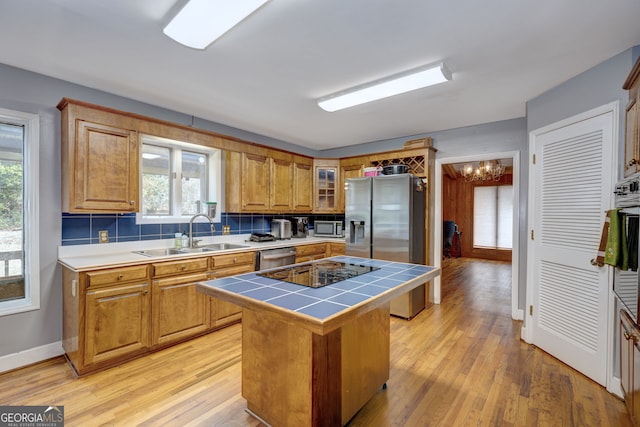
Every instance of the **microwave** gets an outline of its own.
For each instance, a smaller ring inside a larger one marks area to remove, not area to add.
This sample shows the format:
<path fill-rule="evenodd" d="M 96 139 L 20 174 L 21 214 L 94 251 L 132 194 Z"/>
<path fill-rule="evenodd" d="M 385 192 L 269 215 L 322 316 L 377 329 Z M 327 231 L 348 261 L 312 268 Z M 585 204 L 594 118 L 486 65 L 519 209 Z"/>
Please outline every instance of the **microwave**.
<path fill-rule="evenodd" d="M 316 220 L 314 223 L 314 236 L 323 237 L 344 237 L 343 221 L 327 221 Z"/>

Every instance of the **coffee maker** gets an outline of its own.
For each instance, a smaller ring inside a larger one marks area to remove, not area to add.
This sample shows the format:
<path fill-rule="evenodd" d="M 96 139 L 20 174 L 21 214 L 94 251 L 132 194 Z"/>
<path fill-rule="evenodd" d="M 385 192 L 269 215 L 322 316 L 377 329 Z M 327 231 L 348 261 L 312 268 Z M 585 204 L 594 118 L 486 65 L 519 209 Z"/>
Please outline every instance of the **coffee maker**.
<path fill-rule="evenodd" d="M 308 217 L 293 217 L 291 223 L 292 221 L 292 237 L 297 238 L 306 238 L 308 235 Z"/>

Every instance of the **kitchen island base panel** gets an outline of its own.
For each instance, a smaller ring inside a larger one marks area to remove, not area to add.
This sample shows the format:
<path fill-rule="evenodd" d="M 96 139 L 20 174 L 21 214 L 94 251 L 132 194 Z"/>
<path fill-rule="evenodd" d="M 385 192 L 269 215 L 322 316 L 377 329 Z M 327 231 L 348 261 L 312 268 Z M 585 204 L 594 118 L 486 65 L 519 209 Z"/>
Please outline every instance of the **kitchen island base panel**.
<path fill-rule="evenodd" d="M 389 360 L 390 314 L 389 303 L 368 312 L 326 335 L 319 335 L 265 313 L 243 309 L 242 395 L 247 401 L 247 410 L 269 424 L 277 426 L 333 426 L 346 424 L 369 399 L 385 384 L 389 377 Z"/>

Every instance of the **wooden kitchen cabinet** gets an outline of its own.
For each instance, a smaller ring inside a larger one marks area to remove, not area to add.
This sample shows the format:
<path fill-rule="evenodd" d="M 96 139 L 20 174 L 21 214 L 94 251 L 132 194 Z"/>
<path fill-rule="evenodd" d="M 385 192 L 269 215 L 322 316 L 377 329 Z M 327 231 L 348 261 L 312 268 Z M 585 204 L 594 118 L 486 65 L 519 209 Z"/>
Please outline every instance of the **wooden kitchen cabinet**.
<path fill-rule="evenodd" d="M 264 150 L 264 154 L 227 152 L 225 156 L 226 178 L 225 198 L 227 212 L 276 213 L 310 212 L 311 208 L 310 196 L 311 188 L 311 159 L 272 150 Z"/>
<path fill-rule="evenodd" d="M 303 158 L 297 155 L 294 160 L 293 187 L 293 211 L 299 213 L 311 213 L 313 206 L 313 160 L 309 158 Z"/>
<path fill-rule="evenodd" d="M 633 422 L 637 426 L 640 420 L 640 342 L 640 330 L 625 310 L 620 310 L 619 340 L 620 346 L 620 382 L 624 400 Z"/>
<path fill-rule="evenodd" d="M 300 245 L 296 246 L 296 255 L 295 262 L 297 263 L 311 261 L 324 258 L 327 256 L 327 243 L 315 243 L 317 244 Z"/>
<path fill-rule="evenodd" d="M 293 179 L 294 165 L 292 159 L 282 158 L 271 158 L 270 161 L 271 172 L 269 178 L 269 186 L 270 190 L 269 199 L 269 211 L 290 212 L 293 208 Z"/>
<path fill-rule="evenodd" d="M 212 270 L 208 275 L 208 280 L 213 280 L 234 275 L 255 271 L 255 252 L 244 252 L 214 256 L 212 259 Z M 234 304 L 214 298 L 210 298 L 211 310 L 211 328 L 217 328 L 239 322 L 242 316 L 242 308 Z"/>
<path fill-rule="evenodd" d="M 338 159 L 314 159 L 314 179 L 313 183 L 314 195 L 313 213 L 333 213 L 337 212 L 339 199 L 341 194 L 339 185 L 340 181 L 340 167 Z"/>
<path fill-rule="evenodd" d="M 242 211 L 251 212 L 265 212 L 270 210 L 270 195 L 269 186 L 271 178 L 270 174 L 271 170 L 270 165 L 270 159 L 264 156 L 242 153 L 241 158 L 241 203 Z"/>
<path fill-rule="evenodd" d="M 346 243 L 344 242 L 329 242 L 327 248 L 327 257 L 337 256 L 346 254 Z"/>
<path fill-rule="evenodd" d="M 86 297 L 86 341 L 84 365 L 87 366 L 109 361 L 147 351 L 150 344 L 150 296 L 148 283 L 133 283 L 125 285 L 104 287 L 88 291 Z"/>
<path fill-rule="evenodd" d="M 627 177 L 639 171 L 640 171 L 640 57 L 630 73 L 623 86 L 624 89 L 629 91 L 629 101 L 626 108 L 625 125 L 625 139 L 624 162 L 624 177 Z"/>
<path fill-rule="evenodd" d="M 75 213 L 86 212 L 98 213 L 105 212 L 135 212 L 139 210 L 139 146 L 138 133 L 128 128 L 100 123 L 94 111 L 64 100 L 57 106 L 61 110 L 62 122 L 62 211 Z"/>
<path fill-rule="evenodd" d="M 358 178 L 364 176 L 364 158 L 360 159 L 350 159 L 351 161 L 341 161 L 340 166 L 340 184 L 342 189 L 345 189 L 346 180 L 350 178 Z M 345 212 L 345 191 L 342 191 L 340 197 L 338 206 L 337 211 L 341 212 Z"/>
<path fill-rule="evenodd" d="M 208 280 L 209 257 L 164 262 L 152 264 L 153 275 L 152 324 L 152 346 L 161 346 L 174 343 L 203 333 L 210 328 L 210 310 L 209 297 L 197 292 L 195 283 Z"/>
<path fill-rule="evenodd" d="M 63 310 L 64 314 L 63 331 L 63 347 L 76 372 L 82 374 L 147 352 L 151 344 L 150 304 L 151 298 L 147 265 L 108 269 L 79 274 L 63 268 Z"/>

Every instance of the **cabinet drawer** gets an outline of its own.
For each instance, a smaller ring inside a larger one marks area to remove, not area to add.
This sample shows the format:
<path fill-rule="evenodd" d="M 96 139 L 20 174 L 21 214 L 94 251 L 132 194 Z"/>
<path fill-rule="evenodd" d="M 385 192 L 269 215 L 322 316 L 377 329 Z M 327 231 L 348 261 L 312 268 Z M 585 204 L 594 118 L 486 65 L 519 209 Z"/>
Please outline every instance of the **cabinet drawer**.
<path fill-rule="evenodd" d="M 325 243 L 321 244 L 316 244 L 310 245 L 296 246 L 296 257 L 310 256 L 322 254 L 323 256 L 326 252 L 326 244 Z"/>
<path fill-rule="evenodd" d="M 177 261 L 158 263 L 153 264 L 153 276 L 156 277 L 178 274 L 205 271 L 208 269 L 209 257 L 200 258 Z"/>
<path fill-rule="evenodd" d="M 255 262 L 255 252 L 245 252 L 241 253 L 237 253 L 224 255 L 213 256 L 213 268 L 217 269 L 221 267 L 227 267 L 237 265 L 253 265 Z"/>
<path fill-rule="evenodd" d="M 251 272 L 255 271 L 254 264 L 245 264 L 243 265 L 239 265 L 217 268 L 213 271 L 209 273 L 209 280 L 219 279 L 219 278 Z"/>
<path fill-rule="evenodd" d="M 147 268 L 146 264 L 141 266 L 135 266 L 90 272 L 86 273 L 88 286 L 102 286 L 128 282 L 138 280 L 145 280 L 147 277 Z"/>

